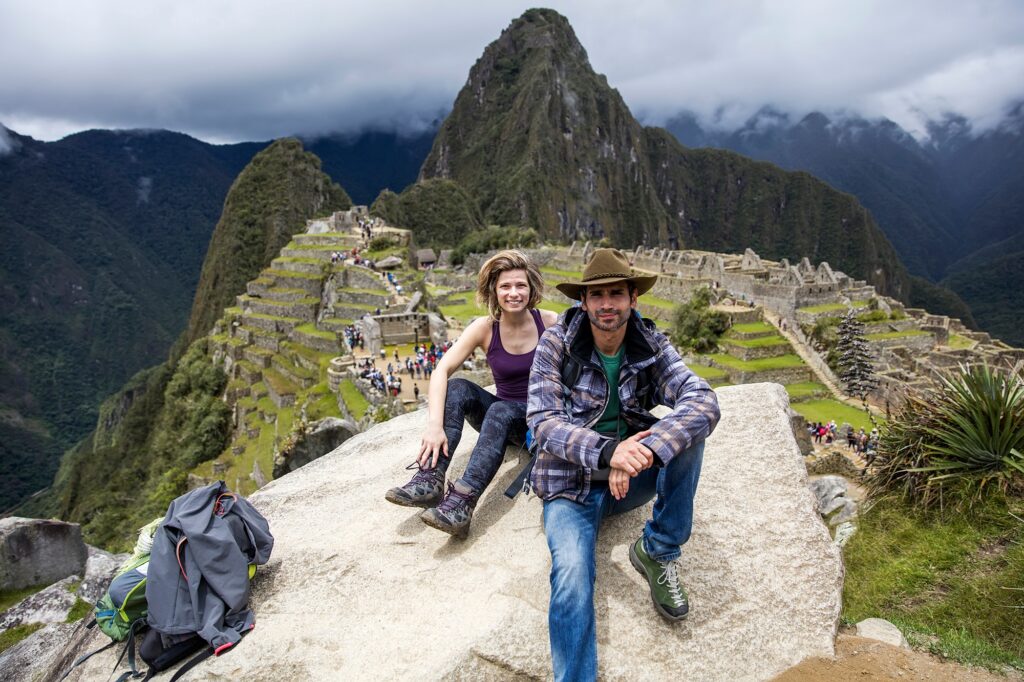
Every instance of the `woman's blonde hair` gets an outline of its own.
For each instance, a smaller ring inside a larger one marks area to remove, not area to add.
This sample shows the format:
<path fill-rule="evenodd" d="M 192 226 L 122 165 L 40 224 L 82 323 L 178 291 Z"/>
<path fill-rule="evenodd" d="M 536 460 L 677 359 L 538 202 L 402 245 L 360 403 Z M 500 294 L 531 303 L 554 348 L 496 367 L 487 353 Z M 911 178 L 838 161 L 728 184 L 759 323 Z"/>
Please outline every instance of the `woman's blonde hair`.
<path fill-rule="evenodd" d="M 530 295 L 527 305 L 527 309 L 536 308 L 542 298 L 544 282 L 539 269 L 527 255 L 517 250 L 504 250 L 489 258 L 482 266 L 478 276 L 476 296 L 477 304 L 486 306 L 490 318 L 494 320 L 500 320 L 501 310 L 497 298 L 496 289 L 497 279 L 501 273 L 512 270 L 521 270 L 525 271 L 530 289 Z"/>

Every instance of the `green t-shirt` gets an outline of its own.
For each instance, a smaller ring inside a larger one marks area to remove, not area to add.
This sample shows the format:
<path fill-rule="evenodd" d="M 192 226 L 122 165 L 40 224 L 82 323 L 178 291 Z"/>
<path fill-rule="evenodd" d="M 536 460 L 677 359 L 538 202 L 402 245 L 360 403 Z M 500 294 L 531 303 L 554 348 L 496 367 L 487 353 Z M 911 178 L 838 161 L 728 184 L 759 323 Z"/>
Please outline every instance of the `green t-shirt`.
<path fill-rule="evenodd" d="M 620 440 L 626 437 L 628 428 L 625 420 L 620 420 L 620 403 L 618 391 L 620 370 L 624 354 L 624 347 L 620 347 L 619 351 L 613 356 L 607 356 L 598 351 L 609 387 L 609 398 L 606 408 L 601 417 L 594 427 L 597 432 L 610 435 L 616 435 Z"/>

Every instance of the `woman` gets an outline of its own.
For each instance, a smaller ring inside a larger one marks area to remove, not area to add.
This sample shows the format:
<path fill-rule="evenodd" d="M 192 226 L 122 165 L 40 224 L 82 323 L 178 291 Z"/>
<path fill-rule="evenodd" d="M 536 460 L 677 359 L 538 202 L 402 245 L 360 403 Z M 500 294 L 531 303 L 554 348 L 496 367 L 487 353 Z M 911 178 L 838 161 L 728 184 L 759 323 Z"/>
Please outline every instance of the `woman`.
<path fill-rule="evenodd" d="M 543 293 L 543 280 L 537 267 L 522 252 L 506 249 L 484 263 L 478 277 L 476 297 L 479 304 L 486 304 L 488 316 L 474 320 L 441 359 L 431 377 L 428 388 L 428 424 L 423 434 L 417 460 L 409 468 L 419 468 L 408 484 L 390 489 L 385 496 L 388 501 L 405 506 L 428 507 L 420 516 L 426 524 L 462 538 L 467 534 L 475 504 L 500 467 L 508 441 L 523 442 L 526 431 L 525 415 L 529 374 L 538 341 L 545 328 L 555 323 L 557 314 L 537 309 Z M 496 397 L 468 379 L 448 379 L 477 348 L 484 351 L 497 388 Z M 444 490 L 445 474 L 461 437 L 464 418 L 480 433 L 463 476 Z"/>

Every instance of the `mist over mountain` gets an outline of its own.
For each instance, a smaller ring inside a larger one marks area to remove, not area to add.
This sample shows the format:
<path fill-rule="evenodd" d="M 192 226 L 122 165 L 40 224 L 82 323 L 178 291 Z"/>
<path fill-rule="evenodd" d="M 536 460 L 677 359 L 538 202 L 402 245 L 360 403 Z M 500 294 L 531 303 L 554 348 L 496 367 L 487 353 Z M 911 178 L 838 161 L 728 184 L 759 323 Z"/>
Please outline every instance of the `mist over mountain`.
<path fill-rule="evenodd" d="M 995 272 L 1016 272 L 1019 266 L 1009 266 L 1019 258 L 1016 238 L 1024 229 L 1024 107 L 1016 105 L 998 127 L 976 134 L 966 117 L 952 115 L 928 125 L 929 139 L 917 140 L 890 120 L 868 120 L 853 116 L 832 119 L 816 112 L 797 120 L 767 107 L 737 130 L 725 131 L 704 129 L 692 114 L 680 114 L 666 126 L 685 146 L 726 149 L 795 170 L 804 170 L 857 197 L 872 213 L 912 273 L 948 286 L 968 304 L 979 326 L 1010 343 L 1024 344 L 1024 333 L 1011 319 L 1024 311 L 1014 300 L 1007 284 L 993 277 Z M 1001 266 L 990 270 L 986 265 L 998 255 Z"/>

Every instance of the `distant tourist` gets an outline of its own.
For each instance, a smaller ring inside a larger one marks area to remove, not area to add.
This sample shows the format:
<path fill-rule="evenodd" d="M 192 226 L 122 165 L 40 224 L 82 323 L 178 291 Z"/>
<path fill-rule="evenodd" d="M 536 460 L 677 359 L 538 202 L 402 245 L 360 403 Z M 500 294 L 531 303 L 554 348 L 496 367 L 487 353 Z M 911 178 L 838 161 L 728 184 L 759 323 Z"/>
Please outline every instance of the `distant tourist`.
<path fill-rule="evenodd" d="M 473 321 L 437 365 L 437 374 L 432 377 L 430 365 L 425 368 L 428 378 L 428 421 L 415 462 L 410 467 L 418 470 L 407 484 L 390 489 L 385 496 L 388 501 L 404 506 L 428 507 L 419 517 L 428 525 L 453 535 L 465 536 L 468 532 L 475 505 L 502 463 L 507 443 L 525 441 L 527 387 L 535 349 L 544 329 L 557 321 L 556 313 L 536 309 L 543 292 L 543 279 L 536 265 L 523 253 L 513 250 L 501 251 L 484 263 L 478 276 L 477 301 L 487 307 L 488 315 Z M 497 388 L 496 397 L 471 381 L 448 378 L 478 348 L 484 351 Z M 446 472 L 461 438 L 464 420 L 480 433 L 462 477 L 444 489 Z"/>

